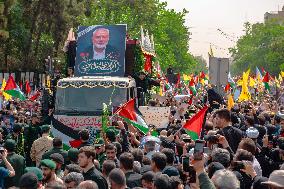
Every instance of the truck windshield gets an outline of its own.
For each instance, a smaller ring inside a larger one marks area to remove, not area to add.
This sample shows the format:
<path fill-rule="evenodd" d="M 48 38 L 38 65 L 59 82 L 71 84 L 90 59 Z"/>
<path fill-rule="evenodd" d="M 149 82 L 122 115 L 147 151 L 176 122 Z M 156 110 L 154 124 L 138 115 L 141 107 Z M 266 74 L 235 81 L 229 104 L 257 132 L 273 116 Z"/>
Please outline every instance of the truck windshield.
<path fill-rule="evenodd" d="M 81 111 L 85 112 L 94 111 L 98 111 L 102 110 L 102 103 L 110 104 L 109 103 L 111 97 L 112 106 L 119 106 L 127 101 L 127 88 L 116 88 L 112 87 L 108 88 L 100 87 L 90 88 L 84 87 L 78 88 L 69 87 L 65 88 L 58 88 L 56 95 L 56 103 L 55 107 L 57 111 L 76 111 L 80 112 Z"/>

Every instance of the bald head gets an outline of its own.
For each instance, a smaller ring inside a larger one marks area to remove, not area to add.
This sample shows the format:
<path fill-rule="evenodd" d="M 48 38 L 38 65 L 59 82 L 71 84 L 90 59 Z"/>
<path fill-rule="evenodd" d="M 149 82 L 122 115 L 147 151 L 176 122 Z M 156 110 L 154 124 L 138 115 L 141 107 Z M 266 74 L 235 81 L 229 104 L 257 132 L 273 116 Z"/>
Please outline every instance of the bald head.
<path fill-rule="evenodd" d="M 78 188 L 83 189 L 98 189 L 98 188 L 97 184 L 93 181 L 87 180 L 89 181 L 84 181 L 79 184 Z"/>

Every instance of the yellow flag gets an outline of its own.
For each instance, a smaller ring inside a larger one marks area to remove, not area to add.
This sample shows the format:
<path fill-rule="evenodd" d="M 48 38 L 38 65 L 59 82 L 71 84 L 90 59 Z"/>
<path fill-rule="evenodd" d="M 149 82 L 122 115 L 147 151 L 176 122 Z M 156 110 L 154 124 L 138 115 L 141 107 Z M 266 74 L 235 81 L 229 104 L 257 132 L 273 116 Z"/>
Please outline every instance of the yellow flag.
<path fill-rule="evenodd" d="M 200 79 L 199 83 L 200 82 L 204 87 L 205 83 L 204 79 Z"/>
<path fill-rule="evenodd" d="M 48 74 L 46 81 L 46 85 L 50 94 L 51 94 L 51 80 L 49 75 Z"/>
<path fill-rule="evenodd" d="M 183 74 L 183 77 L 184 81 L 190 81 L 191 79 L 191 77 L 189 75 Z"/>
<path fill-rule="evenodd" d="M 245 73 L 246 78 L 249 78 L 250 70 L 249 68 Z"/>
<path fill-rule="evenodd" d="M 242 89 L 241 93 L 239 97 L 239 102 L 240 102 L 244 101 L 249 100 L 251 99 L 251 95 L 248 89 L 248 79 L 250 70 L 247 70 L 249 71 L 243 73 L 243 76 Z"/>
<path fill-rule="evenodd" d="M 231 109 L 234 105 L 234 100 L 232 94 L 229 94 L 228 97 L 228 107 L 227 105 L 228 110 L 232 110 Z"/>
<path fill-rule="evenodd" d="M 284 77 L 284 71 L 281 71 L 281 76 Z"/>
<path fill-rule="evenodd" d="M 280 88 L 280 84 L 279 80 L 275 77 L 275 81 L 276 87 Z"/>
<path fill-rule="evenodd" d="M 249 85 L 250 87 L 254 87 L 256 85 L 256 81 L 251 77 L 250 76 Z"/>
<path fill-rule="evenodd" d="M 185 74 L 183 74 L 183 77 L 184 81 L 188 81 L 188 76 Z"/>
<path fill-rule="evenodd" d="M 3 95 L 5 100 L 9 100 L 12 99 L 12 96 L 8 94 L 5 92 L 4 91 L 6 84 L 5 77 L 2 82 L 2 84 L 1 91 Z"/>
<path fill-rule="evenodd" d="M 281 84 L 283 81 L 282 77 L 279 73 L 278 81 L 279 80 Z"/>
<path fill-rule="evenodd" d="M 164 85 L 161 85 L 159 91 L 159 95 L 162 96 L 163 96 L 163 91 Z"/>
<path fill-rule="evenodd" d="M 241 80 L 240 78 L 237 82 L 237 83 L 238 86 L 242 86 L 243 82 L 242 78 Z"/>

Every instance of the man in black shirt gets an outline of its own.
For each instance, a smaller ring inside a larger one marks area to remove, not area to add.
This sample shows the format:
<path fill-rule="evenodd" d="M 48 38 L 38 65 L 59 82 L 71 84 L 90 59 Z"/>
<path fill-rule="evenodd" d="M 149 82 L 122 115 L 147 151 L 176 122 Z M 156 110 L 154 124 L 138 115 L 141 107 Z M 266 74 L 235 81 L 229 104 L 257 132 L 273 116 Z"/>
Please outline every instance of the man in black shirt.
<path fill-rule="evenodd" d="M 79 132 L 79 134 L 80 138 L 82 142 L 80 146 L 77 148 L 80 149 L 82 147 L 86 146 L 90 146 L 92 145 L 89 140 L 90 136 L 89 131 L 86 129 L 85 129 Z"/>
<path fill-rule="evenodd" d="M 137 173 L 133 171 L 134 161 L 134 156 L 130 153 L 124 152 L 126 153 L 121 154 L 120 159 L 120 169 L 124 172 L 126 179 L 126 183 L 129 188 L 140 187 L 142 187 L 141 178 L 142 180 L 142 175 Z"/>
<path fill-rule="evenodd" d="M 226 109 L 221 109 L 217 111 L 216 112 L 216 118 L 215 116 L 216 128 L 217 126 L 220 130 L 216 133 L 225 136 L 226 140 L 228 141 L 229 145 L 233 151 L 234 152 L 236 152 L 237 149 L 239 144 L 242 139 L 242 131 L 236 128 L 231 126 L 231 118 L 230 111 Z"/>
<path fill-rule="evenodd" d="M 79 166 L 82 168 L 83 172 L 84 180 L 91 180 L 97 183 L 99 189 L 108 189 L 108 185 L 106 180 L 103 176 L 101 172 L 100 172 L 96 169 L 94 164 L 93 161 L 95 157 L 96 156 L 94 147 L 90 146 L 85 146 L 81 148 L 80 147 L 78 158 Z"/>

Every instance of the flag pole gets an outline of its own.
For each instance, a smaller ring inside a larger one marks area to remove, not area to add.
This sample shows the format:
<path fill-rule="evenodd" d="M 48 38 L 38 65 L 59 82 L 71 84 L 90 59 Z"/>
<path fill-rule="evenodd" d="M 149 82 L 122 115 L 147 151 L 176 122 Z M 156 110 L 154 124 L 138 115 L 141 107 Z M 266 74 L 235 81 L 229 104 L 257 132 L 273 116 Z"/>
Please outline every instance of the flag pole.
<path fill-rule="evenodd" d="M 182 128 L 183 130 L 183 126 L 180 126 L 182 127 L 178 130 L 176 132 L 173 136 L 176 136 L 181 130 Z"/>

